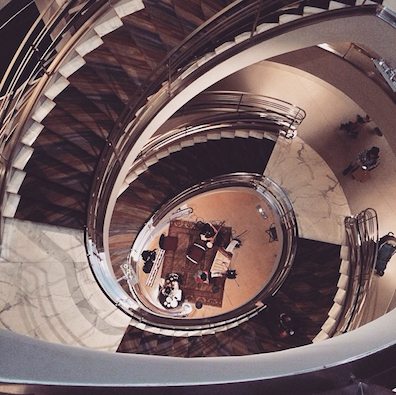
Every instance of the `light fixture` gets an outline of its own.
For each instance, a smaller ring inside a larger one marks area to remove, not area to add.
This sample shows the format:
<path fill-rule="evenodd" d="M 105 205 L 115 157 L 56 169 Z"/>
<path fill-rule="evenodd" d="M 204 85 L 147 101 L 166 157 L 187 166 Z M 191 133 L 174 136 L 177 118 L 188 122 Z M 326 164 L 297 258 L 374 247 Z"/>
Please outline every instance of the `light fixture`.
<path fill-rule="evenodd" d="M 263 208 L 259 205 L 257 205 L 256 208 L 260 214 L 263 218 L 263 219 L 267 219 L 268 217 Z"/>
<path fill-rule="evenodd" d="M 396 79 L 395 81 L 396 74 L 396 70 L 395 68 L 393 69 L 387 65 L 383 59 L 374 59 L 373 62 L 374 64 L 381 74 L 391 88 L 393 92 L 396 92 Z"/>

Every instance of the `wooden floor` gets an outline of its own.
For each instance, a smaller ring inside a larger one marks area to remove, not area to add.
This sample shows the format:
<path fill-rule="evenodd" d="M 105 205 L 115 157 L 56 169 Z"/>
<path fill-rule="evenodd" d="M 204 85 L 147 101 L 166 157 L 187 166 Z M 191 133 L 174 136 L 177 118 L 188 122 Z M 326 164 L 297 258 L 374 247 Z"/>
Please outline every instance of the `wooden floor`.
<path fill-rule="evenodd" d="M 327 318 L 327 313 L 332 305 L 339 275 L 338 271 L 340 263 L 340 246 L 318 242 L 310 240 L 300 239 L 296 259 L 291 273 L 280 291 L 270 300 L 266 302 L 269 307 L 257 316 L 233 329 L 211 335 L 180 338 L 158 335 L 143 331 L 131 326 L 126 333 L 118 348 L 118 352 L 181 357 L 197 357 L 236 356 L 272 352 L 309 344 L 319 331 L 322 324 Z M 277 337 L 271 324 L 271 318 L 273 313 L 286 312 L 295 319 L 298 324 L 295 335 L 285 339 Z"/>

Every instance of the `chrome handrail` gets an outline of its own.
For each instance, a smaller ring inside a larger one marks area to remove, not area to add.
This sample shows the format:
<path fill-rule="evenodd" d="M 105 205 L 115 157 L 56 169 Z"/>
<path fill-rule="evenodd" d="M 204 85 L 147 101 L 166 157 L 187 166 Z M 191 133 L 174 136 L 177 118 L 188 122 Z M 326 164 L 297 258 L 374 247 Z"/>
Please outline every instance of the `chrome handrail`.
<path fill-rule="evenodd" d="M 265 300 L 275 294 L 284 282 L 291 269 L 296 254 L 298 233 L 296 218 L 290 201 L 284 191 L 269 178 L 258 174 L 242 173 L 233 173 L 214 178 L 196 185 L 182 192 L 159 209 L 146 224 L 147 229 L 162 229 L 163 223 L 168 221 L 174 210 L 185 201 L 203 193 L 221 188 L 242 187 L 253 189 L 267 200 L 279 217 L 282 231 L 282 252 L 271 280 L 256 296 L 242 306 L 227 313 L 201 320 L 196 320 L 186 317 L 181 318 L 176 314 L 164 313 L 146 299 L 140 292 L 139 282 L 132 287 L 130 296 L 125 292 L 114 278 L 111 267 L 106 261 L 106 254 L 100 252 L 87 232 L 86 237 L 89 261 L 94 274 L 102 289 L 114 304 L 141 324 L 163 328 L 184 331 L 202 330 L 207 328 L 216 329 L 248 319 L 265 308 Z M 143 241 L 147 236 L 147 232 L 143 229 L 141 233 L 142 242 L 138 237 L 135 241 L 128 258 L 132 272 L 136 273 L 138 268 L 132 266 L 132 261 L 136 264 L 134 257 L 140 256 Z"/>
<path fill-rule="evenodd" d="M 295 137 L 298 127 L 305 118 L 306 112 L 302 109 L 287 102 L 270 97 L 240 92 L 210 91 L 203 94 L 199 104 L 194 103 L 184 106 L 180 114 L 180 118 L 186 115 L 195 114 L 194 119 L 188 118 L 188 124 L 181 120 L 182 124 L 167 132 L 153 137 L 142 149 L 130 171 L 139 166 L 141 162 L 158 153 L 173 144 L 189 137 L 208 133 L 212 131 L 217 131 L 241 129 L 264 132 L 265 131 L 281 134 L 287 138 Z"/>
<path fill-rule="evenodd" d="M 371 207 L 354 216 L 345 217 L 345 225 L 347 236 L 348 247 L 350 252 L 349 263 L 348 284 L 346 298 L 342 306 L 342 309 L 337 319 L 330 336 L 333 336 L 348 332 L 358 327 L 362 318 L 362 310 L 366 299 L 367 293 L 372 281 L 378 250 L 378 219 L 376 211 Z"/>

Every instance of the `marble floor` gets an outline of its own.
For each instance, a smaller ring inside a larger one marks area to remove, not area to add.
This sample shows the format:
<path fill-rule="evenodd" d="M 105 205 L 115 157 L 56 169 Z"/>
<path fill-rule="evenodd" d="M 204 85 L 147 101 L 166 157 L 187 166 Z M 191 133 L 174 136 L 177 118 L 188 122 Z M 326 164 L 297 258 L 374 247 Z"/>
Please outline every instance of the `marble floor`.
<path fill-rule="evenodd" d="M 0 264 L 0 328 L 31 337 L 51 342 L 98 349 L 108 351 L 115 351 L 130 321 L 128 317 L 113 305 L 104 294 L 95 279 L 87 261 L 83 235 L 81 231 L 60 228 L 53 226 L 12 219 L 6 219 Z"/>

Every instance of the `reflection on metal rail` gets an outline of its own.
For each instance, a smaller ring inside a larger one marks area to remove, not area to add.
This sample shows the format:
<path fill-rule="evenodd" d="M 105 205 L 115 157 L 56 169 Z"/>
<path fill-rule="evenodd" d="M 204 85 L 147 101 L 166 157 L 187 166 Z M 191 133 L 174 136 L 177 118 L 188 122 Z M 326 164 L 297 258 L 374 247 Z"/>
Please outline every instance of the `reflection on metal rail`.
<path fill-rule="evenodd" d="M 356 215 L 345 218 L 345 226 L 346 230 L 348 247 L 350 252 L 350 268 L 348 276 L 348 282 L 347 295 L 332 336 L 353 330 L 358 327 L 362 318 L 362 312 L 366 299 L 367 293 L 372 281 L 378 250 L 378 220 L 376 210 L 369 208 Z"/>

